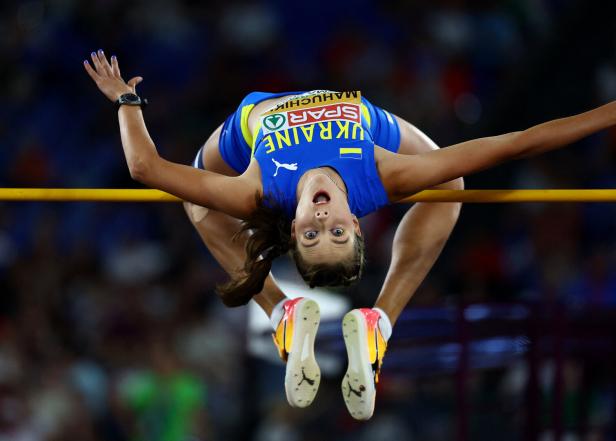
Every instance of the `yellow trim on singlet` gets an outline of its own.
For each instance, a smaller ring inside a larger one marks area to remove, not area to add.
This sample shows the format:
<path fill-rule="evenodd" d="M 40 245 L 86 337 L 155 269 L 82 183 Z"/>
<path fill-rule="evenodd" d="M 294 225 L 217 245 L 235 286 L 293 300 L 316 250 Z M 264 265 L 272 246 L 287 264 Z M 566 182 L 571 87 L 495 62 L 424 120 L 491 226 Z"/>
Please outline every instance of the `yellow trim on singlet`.
<path fill-rule="evenodd" d="M 256 125 L 252 134 L 253 140 L 251 144 L 251 158 L 254 156 L 256 143 L 257 137 L 258 134 L 262 124 L 261 119 L 259 119 Z"/>
<path fill-rule="evenodd" d="M 241 110 L 240 121 L 240 126 L 244 139 L 249 146 L 253 146 L 253 137 L 249 129 L 248 124 L 248 119 L 249 115 L 255 104 L 248 104 L 250 105 L 243 106 Z"/>
<path fill-rule="evenodd" d="M 363 115 L 367 122 L 369 128 L 371 125 L 371 119 L 370 114 L 365 104 L 361 103 L 360 107 Z"/>

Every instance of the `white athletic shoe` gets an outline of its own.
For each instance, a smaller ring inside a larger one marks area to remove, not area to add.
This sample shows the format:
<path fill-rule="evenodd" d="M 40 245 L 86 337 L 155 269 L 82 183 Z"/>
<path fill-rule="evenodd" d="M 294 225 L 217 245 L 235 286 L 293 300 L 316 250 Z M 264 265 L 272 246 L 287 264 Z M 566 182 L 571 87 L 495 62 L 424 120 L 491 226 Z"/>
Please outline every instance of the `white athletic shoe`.
<path fill-rule="evenodd" d="M 286 301 L 283 305 L 284 315 L 272 336 L 281 358 L 286 362 L 285 389 L 288 402 L 292 407 L 306 407 L 313 402 L 320 384 L 320 370 L 315 358 L 314 349 L 315 336 L 320 322 L 320 312 L 318 304 L 313 300 L 300 297 Z"/>
<path fill-rule="evenodd" d="M 348 368 L 341 384 L 343 397 L 348 410 L 352 417 L 359 420 L 366 420 L 370 419 L 374 411 L 376 392 L 376 385 L 387 343 L 383 337 L 379 328 L 378 323 L 380 316 L 378 311 L 371 309 L 363 308 L 353 310 L 345 315 L 342 322 L 343 334 L 348 356 Z"/>

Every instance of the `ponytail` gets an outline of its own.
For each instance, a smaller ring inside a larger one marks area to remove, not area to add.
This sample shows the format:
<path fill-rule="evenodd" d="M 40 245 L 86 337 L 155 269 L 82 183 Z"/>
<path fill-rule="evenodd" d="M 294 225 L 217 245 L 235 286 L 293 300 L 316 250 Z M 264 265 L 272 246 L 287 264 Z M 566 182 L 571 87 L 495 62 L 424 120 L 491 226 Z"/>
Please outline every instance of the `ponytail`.
<path fill-rule="evenodd" d="M 242 227 L 233 238 L 234 241 L 243 234 L 249 234 L 246 244 L 246 259 L 243 270 L 243 274 L 238 278 L 232 278 L 229 282 L 217 286 L 216 290 L 225 305 L 229 307 L 234 307 L 247 304 L 253 297 L 262 291 L 266 279 L 271 269 L 272 263 L 275 258 L 288 252 L 291 247 L 291 224 L 281 207 L 275 204 L 270 197 L 264 198 L 256 194 L 256 208 L 251 217 L 242 222 Z"/>

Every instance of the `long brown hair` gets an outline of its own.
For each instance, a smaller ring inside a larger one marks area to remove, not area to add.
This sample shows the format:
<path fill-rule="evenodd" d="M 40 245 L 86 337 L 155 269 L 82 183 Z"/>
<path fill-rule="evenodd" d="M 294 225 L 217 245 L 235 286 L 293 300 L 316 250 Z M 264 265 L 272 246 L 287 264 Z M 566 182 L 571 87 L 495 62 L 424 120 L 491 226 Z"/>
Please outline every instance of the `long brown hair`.
<path fill-rule="evenodd" d="M 365 265 L 363 237 L 356 234 L 354 252 L 351 258 L 333 263 L 325 263 L 309 264 L 302 257 L 294 243 L 291 236 L 291 221 L 286 215 L 283 209 L 270 197 L 262 197 L 257 194 L 256 199 L 256 208 L 251 217 L 244 221 L 239 232 L 234 236 L 233 240 L 244 234 L 249 234 L 246 244 L 246 259 L 241 277 L 232 279 L 227 283 L 217 286 L 217 292 L 226 306 L 232 307 L 244 305 L 262 291 L 266 279 L 270 271 L 274 259 L 292 250 L 292 256 L 299 272 L 302 277 L 311 288 L 318 286 L 349 286 L 360 279 Z"/>
<path fill-rule="evenodd" d="M 232 307 L 244 305 L 250 301 L 252 297 L 262 291 L 266 279 L 270 271 L 274 259 L 288 252 L 292 245 L 291 232 L 291 222 L 279 205 L 275 204 L 272 197 L 262 197 L 256 194 L 256 208 L 251 217 L 244 221 L 240 230 L 233 238 L 233 241 L 243 234 L 249 234 L 246 244 L 246 259 L 243 270 L 243 275 L 238 278 L 233 278 L 227 283 L 217 286 L 217 292 L 226 306 Z"/>

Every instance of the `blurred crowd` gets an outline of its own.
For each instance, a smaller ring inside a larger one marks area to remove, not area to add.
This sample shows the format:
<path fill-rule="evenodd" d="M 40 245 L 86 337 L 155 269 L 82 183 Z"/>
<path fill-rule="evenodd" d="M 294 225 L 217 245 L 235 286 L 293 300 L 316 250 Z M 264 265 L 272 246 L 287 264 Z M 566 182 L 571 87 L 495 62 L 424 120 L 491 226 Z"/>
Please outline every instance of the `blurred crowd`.
<path fill-rule="evenodd" d="M 288 2 L 277 0 L 212 2 L 91 0 L 27 0 L 0 4 L 0 187 L 92 187 L 133 188 L 121 151 L 114 107 L 96 90 L 80 64 L 99 47 L 118 57 L 124 77 L 144 76 L 138 92 L 150 100 L 145 119 L 163 157 L 189 164 L 202 143 L 250 90 L 360 89 L 373 102 L 409 120 L 443 146 L 470 138 L 514 130 L 616 99 L 616 8 L 579 0 L 487 0 Z M 255 359 L 246 352 L 246 312 L 223 308 L 212 290 L 225 276 L 207 252 L 177 204 L 0 203 L 0 441 L 118 441 L 259 440 L 451 440 L 459 433 L 461 412 L 467 415 L 469 439 L 529 439 L 524 414 L 527 369 L 523 364 L 470 372 L 466 399 L 460 403 L 454 374 L 383 376 L 377 413 L 370 424 L 357 424 L 345 413 L 336 378 L 325 379 L 316 404 L 302 412 L 288 407 L 283 394 L 283 366 Z M 607 204 L 520 204 L 464 207 L 460 222 L 434 270 L 411 302 L 417 308 L 490 302 L 559 303 L 574 311 L 616 309 L 616 206 Z M 597 134 L 568 149 L 495 169 L 466 179 L 467 188 L 616 188 L 616 129 Z M 564 364 L 563 417 L 567 441 L 615 440 L 614 343 L 604 361 L 569 357 Z M 364 280 L 349 291 L 354 305 L 371 305 L 384 277 L 395 227 L 405 208 L 396 206 L 363 219 L 370 265 Z M 537 428 L 544 441 L 555 440 L 551 428 L 550 360 L 540 370 L 543 379 Z"/>

